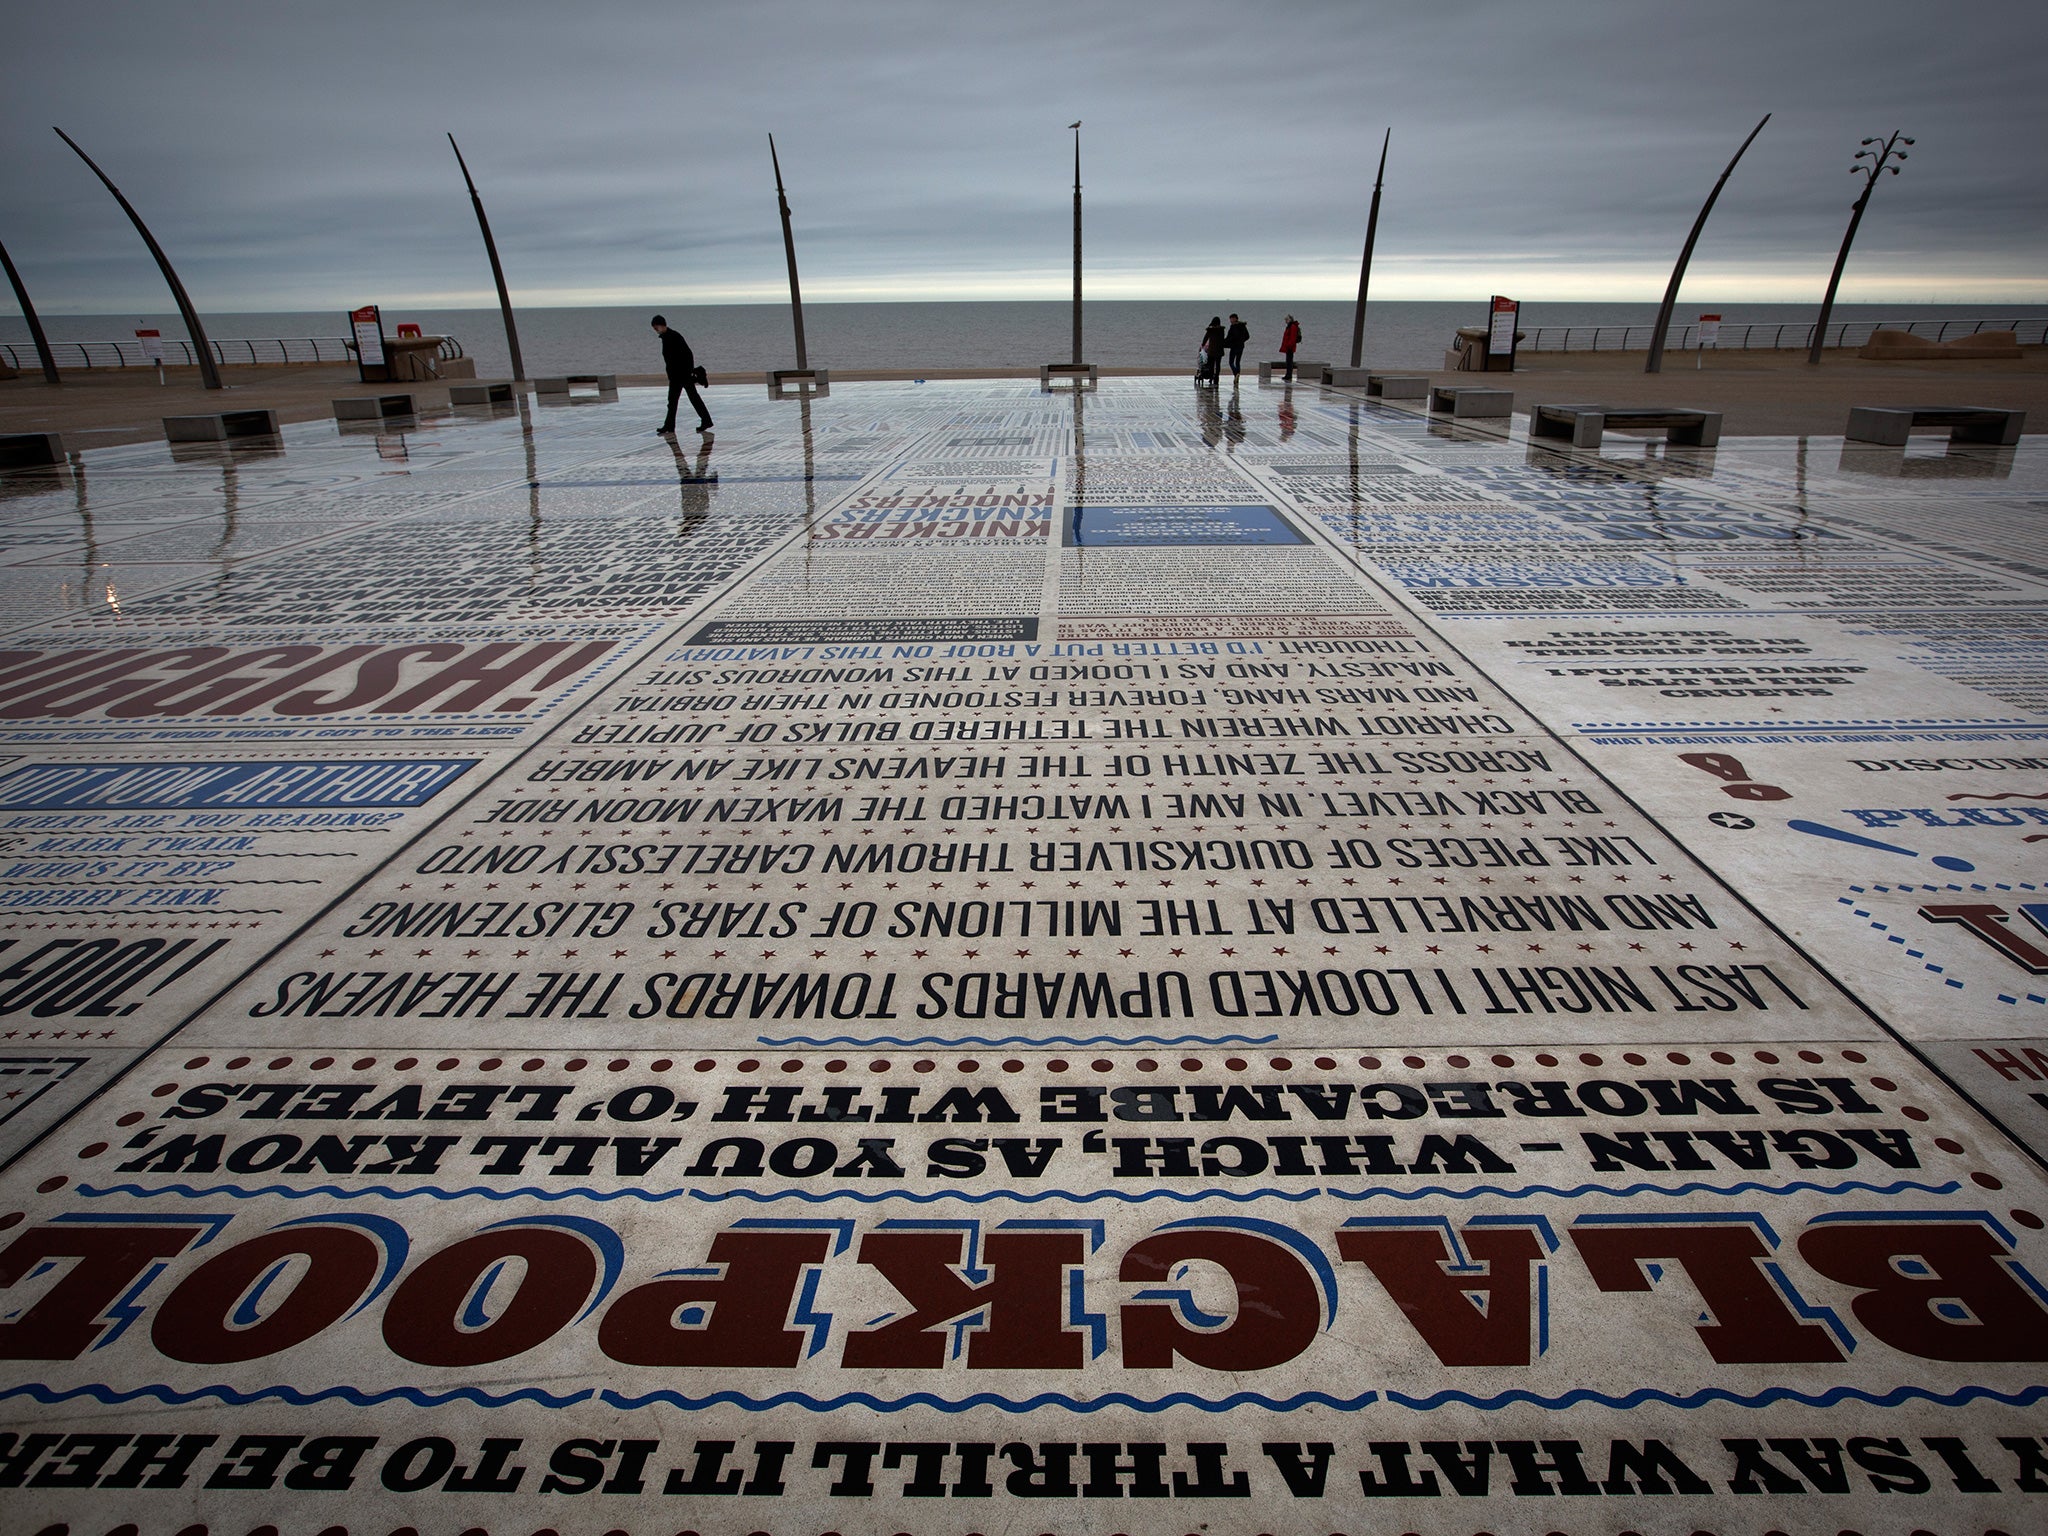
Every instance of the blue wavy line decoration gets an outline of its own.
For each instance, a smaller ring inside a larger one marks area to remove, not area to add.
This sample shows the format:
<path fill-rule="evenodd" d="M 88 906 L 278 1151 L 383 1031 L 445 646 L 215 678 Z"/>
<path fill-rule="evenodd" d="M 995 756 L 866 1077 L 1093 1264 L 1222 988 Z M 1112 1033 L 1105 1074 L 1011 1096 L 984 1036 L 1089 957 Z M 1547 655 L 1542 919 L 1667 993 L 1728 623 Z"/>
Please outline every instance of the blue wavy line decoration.
<path fill-rule="evenodd" d="M 1086 1414 L 1117 1407 L 1156 1412 L 1180 1406 L 1214 1414 L 1250 1406 L 1284 1413 L 1314 1406 L 1353 1411 L 1383 1399 L 1390 1404 L 1427 1411 L 1452 1404 L 1488 1411 L 1522 1405 L 1554 1410 L 1587 1404 L 1625 1410 L 1651 1403 L 1692 1410 L 1720 1402 L 1752 1408 L 1785 1401 L 1813 1407 L 1832 1407 L 1848 1401 L 1895 1408 L 1913 1400 L 1954 1408 L 1981 1399 L 2021 1408 L 2048 1399 L 2048 1386 L 2035 1386 L 2011 1393 L 1972 1384 L 1949 1393 L 1905 1385 L 1883 1394 L 1846 1386 L 1813 1393 L 1780 1387 L 1749 1394 L 1713 1387 L 1682 1395 L 1649 1387 L 1618 1395 L 1583 1388 L 1552 1396 L 1519 1389 L 1486 1397 L 1454 1390 L 1423 1397 L 1392 1391 L 1341 1397 L 1322 1391 L 1307 1391 L 1278 1398 L 1257 1392 L 1236 1392 L 1217 1399 L 1183 1391 L 1151 1399 L 1120 1392 L 1084 1399 L 1050 1392 L 1019 1399 L 981 1392 L 953 1399 L 924 1391 L 890 1399 L 861 1391 L 820 1398 L 803 1392 L 784 1392 L 758 1398 L 733 1390 L 693 1396 L 668 1391 L 632 1394 L 606 1389 L 598 1399 L 608 1406 L 627 1409 L 664 1405 L 693 1411 L 725 1404 L 753 1411 L 790 1407 L 823 1413 L 855 1406 L 886 1413 L 921 1406 L 955 1413 L 986 1406 L 1020 1414 L 1053 1407 Z"/>
<path fill-rule="evenodd" d="M 1157 1189 L 1072 1191 L 1059 1189 L 1026 1192 L 1007 1190 L 974 1193 L 956 1190 L 921 1192 L 896 1190 L 870 1192 L 848 1189 L 827 1191 L 682 1188 L 662 1191 L 629 1188 L 607 1191 L 579 1188 L 546 1190 L 524 1185 L 513 1189 L 367 1186 L 356 1190 L 327 1185 L 306 1187 L 217 1185 L 201 1188 L 178 1183 L 152 1189 L 133 1184 L 99 1186 L 80 1184 L 75 1192 L 86 1197 L 125 1195 L 146 1199 L 167 1196 L 195 1199 L 218 1195 L 247 1200 L 271 1195 L 289 1200 L 321 1196 L 341 1200 L 377 1197 L 392 1199 L 425 1198 L 444 1200 L 479 1198 L 495 1201 L 526 1199 L 550 1202 L 573 1199 L 601 1202 L 628 1199 L 655 1204 L 682 1198 L 710 1204 L 738 1199 L 766 1204 L 787 1199 L 816 1204 L 845 1201 L 868 1204 L 899 1201 L 922 1204 L 945 1201 L 1039 1203 L 1053 1200 L 1074 1203 L 1108 1200 L 1137 1204 L 1160 1199 L 1187 1204 L 1216 1200 L 1238 1203 L 1271 1200 L 1299 1203 L 1326 1192 L 1317 1188 L 1297 1190 L 1206 1190 L 1190 1192 Z"/>
<path fill-rule="evenodd" d="M 1684 1395 L 1647 1387 L 1620 1396 L 1579 1388 L 1553 1397 L 1518 1389 L 1483 1397 L 1463 1391 L 1451 1390 L 1419 1397 L 1395 1391 L 1385 1393 L 1388 1403 L 1425 1411 L 1454 1404 L 1489 1411 L 1522 1404 L 1548 1409 L 1561 1409 L 1586 1404 L 1627 1410 L 1651 1403 L 1694 1410 L 1716 1402 L 1754 1408 L 1787 1401 L 1810 1407 L 1833 1407 L 1849 1401 L 1894 1409 L 1912 1400 L 1953 1408 L 1982 1399 L 2020 1408 L 2048 1399 L 2048 1385 L 2035 1385 L 2015 1393 L 1972 1384 L 1947 1393 L 1906 1385 L 1881 1394 L 1854 1387 L 1838 1387 L 1816 1393 L 1776 1387 L 1748 1395 L 1724 1388 L 1708 1388 Z"/>
<path fill-rule="evenodd" d="M 495 1408 L 526 1400 L 556 1410 L 595 1398 L 608 1406 L 629 1409 L 660 1405 L 692 1410 L 727 1404 L 753 1411 L 790 1406 L 820 1413 L 856 1406 L 887 1413 L 921 1405 L 952 1413 L 985 1406 L 1022 1414 L 1051 1406 L 1085 1414 L 1118 1407 L 1153 1412 L 1180 1407 L 1216 1414 L 1248 1406 L 1282 1413 L 1317 1406 L 1353 1411 L 1381 1400 L 1382 1394 L 1370 1390 L 1347 1398 L 1316 1390 L 1278 1398 L 1253 1391 L 1213 1399 L 1182 1391 L 1151 1399 L 1120 1392 L 1082 1400 L 1062 1393 L 1041 1393 L 1021 1400 L 984 1392 L 953 1399 L 924 1391 L 890 1399 L 859 1391 L 822 1399 L 799 1391 L 758 1398 L 730 1390 L 695 1397 L 667 1390 L 641 1394 L 587 1388 L 561 1395 L 530 1388 L 495 1394 L 468 1387 L 433 1393 L 410 1387 L 369 1392 L 342 1385 L 308 1392 L 281 1384 L 244 1391 L 217 1384 L 182 1391 L 158 1383 L 124 1391 L 96 1383 L 65 1389 L 27 1384 L 0 1390 L 0 1401 L 20 1396 L 49 1406 L 81 1398 L 115 1406 L 148 1398 L 176 1407 L 207 1399 L 238 1406 L 271 1400 L 303 1407 L 334 1399 L 365 1408 L 396 1400 L 431 1408 L 462 1401 Z M 1426 1411 L 1454 1405 L 1492 1412 L 1521 1404 L 1554 1411 L 1586 1404 L 1627 1410 L 1651 1403 L 1691 1410 L 1718 1403 L 1754 1408 L 1787 1401 L 1810 1407 L 1834 1407 L 1849 1401 L 1893 1409 L 1914 1401 L 1954 1408 L 1979 1400 L 2026 1408 L 2048 1399 L 2048 1385 L 2035 1385 L 2012 1393 L 1972 1384 L 1947 1393 L 1907 1385 L 1881 1393 L 1845 1386 L 1814 1393 L 1779 1387 L 1748 1394 L 1712 1387 L 1684 1395 L 1646 1387 L 1620 1396 L 1583 1388 L 1552 1396 L 1519 1389 L 1486 1396 L 1452 1390 L 1420 1397 L 1392 1390 L 1383 1395 L 1389 1404 Z"/>
<path fill-rule="evenodd" d="M 56 1404 L 81 1397 L 113 1406 L 147 1398 L 175 1407 L 208 1398 L 237 1406 L 263 1401 L 282 1401 L 298 1407 L 335 1399 L 363 1408 L 397 1400 L 423 1407 L 436 1407 L 459 1401 L 495 1408 L 528 1401 L 558 1410 L 595 1397 L 596 1387 L 558 1394 L 528 1387 L 497 1394 L 474 1388 L 459 1388 L 437 1393 L 408 1387 L 367 1392 L 353 1387 L 337 1386 L 309 1392 L 280 1384 L 245 1391 L 218 1384 L 186 1390 L 156 1384 L 123 1391 L 98 1383 L 59 1390 L 33 1383 L 0 1390 L 0 1400 L 21 1396 L 43 1404 Z"/>
<path fill-rule="evenodd" d="M 1352 1411 L 1379 1402 L 1381 1394 L 1370 1390 L 1347 1398 L 1320 1391 L 1308 1391 L 1281 1398 L 1254 1392 L 1239 1392 L 1214 1399 L 1183 1391 L 1149 1399 L 1120 1391 L 1083 1399 L 1052 1391 L 1017 1400 L 994 1393 L 976 1393 L 954 1399 L 923 1391 L 892 1399 L 856 1391 L 822 1399 L 803 1392 L 783 1392 L 758 1399 L 737 1391 L 722 1391 L 696 1397 L 670 1391 L 630 1394 L 607 1389 L 598 1394 L 600 1403 L 625 1410 L 662 1404 L 683 1409 L 699 1409 L 728 1404 L 754 1411 L 786 1406 L 826 1413 L 853 1406 L 888 1412 L 921 1405 L 952 1413 L 985 1406 L 1020 1413 L 1051 1407 L 1085 1414 L 1115 1408 L 1158 1411 L 1181 1406 L 1215 1414 L 1247 1406 L 1285 1412 L 1314 1405 Z"/>
<path fill-rule="evenodd" d="M 1316 1187 L 1294 1191 L 1213 1189 L 1193 1192 L 1097 1190 L 1084 1192 L 1059 1189 L 1028 1192 L 1005 1190 L 974 1194 L 952 1189 L 931 1192 L 834 1190 L 830 1191 L 679 1188 L 659 1191 L 628 1187 L 607 1191 L 579 1187 L 551 1190 L 528 1186 L 510 1188 L 418 1186 L 404 1189 L 374 1185 L 354 1190 L 326 1184 L 307 1187 L 216 1185 L 201 1188 L 179 1183 L 150 1189 L 136 1184 L 76 1186 L 79 1196 L 96 1197 L 124 1194 L 143 1199 L 172 1195 L 193 1199 L 216 1195 L 248 1200 L 269 1195 L 291 1200 L 322 1196 L 344 1200 L 368 1197 L 558 1201 L 572 1198 L 600 1202 L 626 1199 L 657 1203 L 684 1198 L 712 1204 L 728 1200 L 880 1203 L 895 1200 L 923 1203 L 950 1200 L 979 1204 L 1002 1199 L 1032 1204 L 1055 1199 L 1078 1203 L 1107 1199 L 1135 1203 L 1161 1199 L 1189 1203 L 1215 1199 L 1238 1203 L 1270 1199 L 1299 1202 L 1323 1195 L 1353 1203 L 1383 1198 L 1407 1201 L 1436 1197 L 1464 1200 L 1490 1194 L 1512 1201 L 1545 1194 L 1559 1198 L 1658 1196 L 1816 1193 L 1832 1195 L 1859 1192 L 1890 1196 L 1906 1192 L 1941 1195 L 1956 1193 L 1959 1183 L 1928 1184 L 1904 1180 L 1885 1185 L 1853 1180 L 1831 1185 L 1797 1180 L 1779 1186 L 1750 1180 L 1724 1186 L 1692 1181 L 1672 1188 L 1643 1182 L 1627 1186 L 1577 1185 L 1569 1188 L 1535 1184 L 1519 1190 L 1484 1184 L 1460 1190 L 1445 1186 L 1420 1186 L 1406 1191 L 1382 1187 L 1358 1190 Z"/>
<path fill-rule="evenodd" d="M 1465 1200 L 1488 1194 L 1511 1200 L 1543 1195 L 1572 1199 L 1593 1195 L 1628 1197 L 1645 1194 L 1675 1197 L 1692 1194 L 1735 1195 L 1750 1193 L 1788 1194 L 1803 1191 L 1825 1194 L 1840 1194 L 1854 1191 L 1882 1195 L 1905 1193 L 1952 1194 L 1961 1187 L 1955 1180 L 1935 1185 L 1903 1180 L 1885 1186 L 1854 1180 L 1832 1185 L 1797 1180 L 1781 1185 L 1746 1180 L 1727 1186 L 1690 1182 L 1671 1188 L 1643 1182 L 1620 1187 L 1583 1184 L 1567 1188 L 1545 1185 L 1533 1185 L 1513 1190 L 1487 1184 L 1459 1190 L 1441 1186 L 1423 1186 L 1409 1191 L 1381 1188 L 1353 1191 L 1332 1188 L 1323 1192 L 1334 1198 L 1354 1202 L 1382 1198 L 1413 1200 L 1434 1196 Z"/>
<path fill-rule="evenodd" d="M 774 1047 L 822 1047 L 835 1045 L 853 1047 L 893 1046 L 906 1048 L 921 1045 L 948 1047 L 972 1045 L 991 1048 L 1003 1046 L 1170 1045 L 1268 1045 L 1281 1038 L 1276 1034 L 1260 1036 L 1241 1035 L 1203 1036 L 1193 1034 L 1170 1037 L 1156 1035 L 1124 1036 L 1100 1035 L 1088 1037 L 1057 1036 L 957 1037 L 924 1036 L 920 1037 L 778 1037 L 756 1036 L 757 1044 Z"/>
<path fill-rule="evenodd" d="M 1279 1200 L 1296 1204 L 1316 1197 L 1320 1190 L 1286 1191 L 1263 1190 L 1249 1191 L 1205 1190 L 1200 1192 L 1096 1190 L 1084 1192 L 1061 1190 L 1025 1192 L 995 1191 L 979 1194 L 945 1191 L 923 1194 L 908 1192 L 867 1193 L 848 1190 L 819 1194 L 798 1190 L 767 1192 L 746 1189 L 718 1191 L 692 1190 L 691 1197 L 704 1201 L 744 1200 L 764 1203 L 791 1198 L 813 1203 L 849 1198 L 866 1203 L 895 1199 L 924 1203 L 951 1199 L 969 1203 L 1007 1202 L 1031 1204 L 1057 1200 L 1068 1204 L 1084 1204 L 1104 1200 L 1140 1205 L 1158 1199 L 1189 1205 L 1220 1200 L 1238 1204 L 1264 1200 Z"/>

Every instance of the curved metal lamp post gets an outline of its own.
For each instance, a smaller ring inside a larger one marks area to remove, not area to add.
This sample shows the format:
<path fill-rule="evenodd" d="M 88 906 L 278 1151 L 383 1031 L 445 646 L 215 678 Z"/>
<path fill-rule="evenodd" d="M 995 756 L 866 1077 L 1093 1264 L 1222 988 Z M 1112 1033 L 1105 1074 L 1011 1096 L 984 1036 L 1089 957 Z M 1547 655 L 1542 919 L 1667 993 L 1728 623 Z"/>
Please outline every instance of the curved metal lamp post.
<path fill-rule="evenodd" d="M 4 267 L 33 340 L 46 381 L 54 387 L 62 382 L 43 328 L 16 268 L 4 246 L 0 243 L 0 267 Z"/>
<path fill-rule="evenodd" d="M 449 133 L 450 144 L 456 155 L 472 200 L 495 281 L 506 333 L 514 381 L 525 381 L 523 361 L 507 287 L 498 253 L 486 215 L 474 182 L 453 136 Z"/>
<path fill-rule="evenodd" d="M 797 265 L 794 249 L 791 215 L 772 134 L 769 139 L 790 287 L 797 372 L 808 371 L 807 353 Z"/>
<path fill-rule="evenodd" d="M 1825 333 L 1850 248 L 1879 176 L 1887 169 L 1894 175 L 1899 174 L 1899 167 L 1889 161 L 1909 158 L 1899 144 L 1912 145 L 1916 141 L 1895 129 L 1888 139 L 1864 138 L 1855 159 L 1871 163 L 1851 166 L 1851 174 L 1865 174 L 1866 184 L 1852 208 L 1852 215 L 1832 271 L 1813 337 L 1807 362 L 1817 366 L 1821 360 Z"/>
<path fill-rule="evenodd" d="M 100 167 L 62 129 L 52 129 L 72 148 L 108 189 L 132 222 L 156 261 L 171 291 L 194 348 L 203 386 L 210 390 L 218 390 L 224 387 L 214 360 L 210 343 L 185 289 L 161 247 L 130 203 Z"/>
<path fill-rule="evenodd" d="M 1705 222 L 1723 186 L 1746 150 L 1770 119 L 1768 112 L 1741 145 L 1710 191 L 1680 252 L 1661 304 L 1651 339 L 1650 351 L 1645 369 L 1646 373 L 1660 373 L 1665 347 L 1665 338 L 1685 270 Z"/>
<path fill-rule="evenodd" d="M 1368 289 L 1380 206 L 1384 170 L 1391 133 L 1387 128 L 1371 200 L 1354 320 L 1350 365 L 1354 369 L 1362 367 L 1362 349 Z"/>

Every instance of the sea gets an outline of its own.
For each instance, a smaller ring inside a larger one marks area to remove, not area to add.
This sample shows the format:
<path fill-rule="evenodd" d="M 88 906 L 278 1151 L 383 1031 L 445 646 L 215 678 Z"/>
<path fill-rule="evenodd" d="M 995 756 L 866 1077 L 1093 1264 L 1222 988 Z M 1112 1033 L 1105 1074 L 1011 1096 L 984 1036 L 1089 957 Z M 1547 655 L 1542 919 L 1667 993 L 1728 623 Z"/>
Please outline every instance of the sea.
<path fill-rule="evenodd" d="M 810 365 L 837 369 L 1030 368 L 1071 355 L 1071 304 L 1062 301 L 809 303 L 804 311 Z M 1222 295 L 1208 307 L 1180 301 L 1102 300 L 1084 303 L 1085 359 L 1103 366 L 1187 366 L 1190 370 L 1209 316 L 1241 312 L 1253 333 L 1247 359 L 1275 356 L 1284 318 L 1291 313 L 1303 324 L 1302 360 L 1348 362 L 1354 310 L 1349 300 L 1251 301 Z M 653 305 L 572 308 L 518 308 L 515 314 L 527 374 L 582 372 L 660 373 L 660 349 L 648 325 Z M 796 364 L 788 305 L 665 303 L 660 310 L 688 337 L 700 362 L 713 372 L 764 371 Z M 1438 368 L 1458 328 L 1486 323 L 1487 302 L 1375 300 L 1367 307 L 1364 358 L 1370 366 Z M 483 377 L 510 373 L 503 323 L 496 308 L 446 309 L 383 304 L 386 333 L 407 322 L 456 339 Z M 202 313 L 212 339 L 341 337 L 348 334 L 344 310 Z M 2042 320 L 2048 305 L 1836 305 L 1834 321 L 1901 324 L 1918 320 Z M 1520 329 L 1650 325 L 1658 307 L 1651 303 L 1529 302 L 1521 308 Z M 186 334 L 176 314 L 45 314 L 44 326 L 52 340 L 130 341 L 136 328 L 156 327 L 168 338 Z M 1809 325 L 1818 304 L 1745 304 L 1687 300 L 1673 315 L 1678 323 L 1719 312 L 1725 331 L 1746 324 Z M 27 341 L 27 328 L 19 314 L 0 315 L 0 341 Z"/>

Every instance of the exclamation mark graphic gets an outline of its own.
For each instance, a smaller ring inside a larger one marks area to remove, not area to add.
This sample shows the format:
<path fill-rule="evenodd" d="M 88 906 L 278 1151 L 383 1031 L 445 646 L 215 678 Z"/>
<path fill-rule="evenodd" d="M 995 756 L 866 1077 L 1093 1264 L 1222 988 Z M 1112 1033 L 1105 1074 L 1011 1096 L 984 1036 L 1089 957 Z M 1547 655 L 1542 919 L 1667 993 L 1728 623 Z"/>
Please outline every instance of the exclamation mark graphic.
<path fill-rule="evenodd" d="M 1921 857 L 1917 851 L 1802 819 L 1792 819 L 1786 824 L 1794 830 L 1851 844 L 1913 857 Z M 1932 855 L 1931 862 L 1940 868 L 1960 872 L 1974 872 L 1975 866 L 1967 860 L 1947 855 Z"/>

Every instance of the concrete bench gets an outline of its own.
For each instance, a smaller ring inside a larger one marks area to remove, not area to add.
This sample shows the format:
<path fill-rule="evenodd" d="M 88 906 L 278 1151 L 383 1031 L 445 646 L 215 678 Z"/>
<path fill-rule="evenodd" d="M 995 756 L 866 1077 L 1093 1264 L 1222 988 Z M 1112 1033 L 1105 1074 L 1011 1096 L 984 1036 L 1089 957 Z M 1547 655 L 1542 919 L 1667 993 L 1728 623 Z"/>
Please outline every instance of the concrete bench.
<path fill-rule="evenodd" d="M 1512 391 L 1473 387 L 1435 385 L 1430 388 L 1428 395 L 1428 410 L 1433 413 L 1446 412 L 1455 417 L 1506 417 L 1511 416 L 1514 396 Z"/>
<path fill-rule="evenodd" d="M 1053 363 L 1040 366 L 1039 372 L 1040 387 L 1042 392 L 1050 391 L 1054 379 L 1066 379 L 1072 381 L 1076 389 L 1095 390 L 1099 388 L 1099 365 L 1080 363 Z"/>
<path fill-rule="evenodd" d="M 371 420 L 414 416 L 418 413 L 414 395 L 410 393 L 395 393 L 368 397 L 338 397 L 331 402 L 334 418 L 338 421 Z"/>
<path fill-rule="evenodd" d="M 1322 381 L 1335 387 L 1362 388 L 1368 396 L 1392 399 L 1422 399 L 1430 392 L 1428 376 L 1393 375 L 1365 368 L 1327 367 L 1323 368 Z"/>
<path fill-rule="evenodd" d="M 1917 427 L 1947 428 L 1951 443 L 2017 444 L 2027 415 L 2024 411 L 1982 407 L 1940 406 L 1900 408 L 1855 407 L 1850 410 L 1845 435 L 1846 440 L 1896 446 L 1906 444 L 1910 431 Z"/>
<path fill-rule="evenodd" d="M 829 369 L 786 369 L 769 371 L 766 375 L 769 398 L 774 399 L 808 395 L 829 395 Z"/>
<path fill-rule="evenodd" d="M 1297 360 L 1294 367 L 1297 378 L 1320 382 L 1324 371 L 1331 366 L 1326 362 Z M 1282 359 L 1258 364 L 1258 379 L 1261 384 L 1269 384 L 1276 374 L 1284 376 L 1287 366 L 1286 360 Z"/>
<path fill-rule="evenodd" d="M 512 384 L 501 382 L 449 384 L 450 404 L 455 406 L 513 404 L 514 392 Z"/>
<path fill-rule="evenodd" d="M 1664 430 L 1669 444 L 1708 447 L 1718 445 L 1722 423 L 1722 413 L 1685 408 L 1614 406 L 1592 404 L 1548 404 L 1531 407 L 1529 432 L 1532 438 L 1568 439 L 1573 447 L 1595 448 L 1600 445 L 1605 430 Z"/>
<path fill-rule="evenodd" d="M 0 434 L 0 469 L 16 469 L 62 464 L 66 462 L 61 436 L 56 433 L 32 432 Z"/>
<path fill-rule="evenodd" d="M 1365 391 L 1368 396 L 1392 399 L 1421 399 L 1428 395 L 1430 385 L 1427 376 L 1405 376 L 1369 373 L 1365 383 Z"/>
<path fill-rule="evenodd" d="M 275 436 L 279 430 L 276 411 L 267 409 L 251 408 L 210 414 L 162 417 L 165 438 L 169 442 L 214 442 L 253 437 Z"/>
<path fill-rule="evenodd" d="M 534 390 L 538 395 L 570 394 L 575 386 L 581 385 L 593 387 L 601 393 L 616 392 L 617 386 L 616 374 L 577 374 L 565 376 L 538 378 L 534 380 Z"/>

